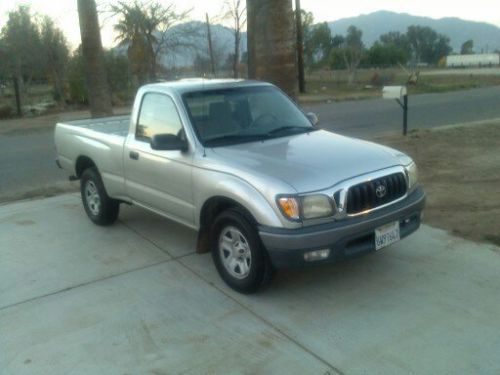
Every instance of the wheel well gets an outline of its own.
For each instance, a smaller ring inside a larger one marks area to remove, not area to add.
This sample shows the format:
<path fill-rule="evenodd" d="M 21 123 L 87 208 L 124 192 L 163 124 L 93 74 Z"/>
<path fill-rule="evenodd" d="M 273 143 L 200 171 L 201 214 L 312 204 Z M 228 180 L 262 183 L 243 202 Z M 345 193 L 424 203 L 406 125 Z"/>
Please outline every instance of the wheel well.
<path fill-rule="evenodd" d="M 79 156 L 77 159 L 75 166 L 76 177 L 80 178 L 83 172 L 87 169 L 96 166 L 92 159 L 88 157 L 84 156 Z"/>
<path fill-rule="evenodd" d="M 230 208 L 238 208 L 252 224 L 256 224 L 257 222 L 250 212 L 243 206 L 239 203 L 229 198 L 217 196 L 219 197 L 213 197 L 206 201 L 203 206 L 200 213 L 200 227 L 198 235 L 197 252 L 200 253 L 210 252 L 210 229 L 212 221 L 222 212 Z"/>

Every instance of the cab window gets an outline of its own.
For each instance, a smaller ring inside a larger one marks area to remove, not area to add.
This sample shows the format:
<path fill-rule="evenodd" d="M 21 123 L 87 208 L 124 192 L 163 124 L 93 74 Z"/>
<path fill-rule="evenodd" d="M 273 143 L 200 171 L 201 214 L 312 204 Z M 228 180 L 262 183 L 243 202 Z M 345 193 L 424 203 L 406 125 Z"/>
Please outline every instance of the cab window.
<path fill-rule="evenodd" d="M 151 138 L 155 135 L 162 134 L 170 134 L 178 136 L 182 134 L 182 124 L 174 102 L 169 96 L 156 93 L 148 93 L 143 98 L 140 110 L 139 117 L 136 129 L 136 139 L 142 141 L 150 142 Z"/>

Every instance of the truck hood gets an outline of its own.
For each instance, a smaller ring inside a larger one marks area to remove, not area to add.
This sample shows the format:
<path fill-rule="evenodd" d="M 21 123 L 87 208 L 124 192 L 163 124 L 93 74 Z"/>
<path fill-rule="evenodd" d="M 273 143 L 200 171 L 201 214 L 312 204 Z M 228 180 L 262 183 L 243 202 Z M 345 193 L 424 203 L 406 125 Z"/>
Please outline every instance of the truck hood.
<path fill-rule="evenodd" d="M 400 158 L 403 154 L 393 149 L 372 143 L 339 135 L 326 131 L 321 130 L 309 133 L 243 144 L 213 148 L 213 155 L 219 163 L 234 171 L 240 171 L 243 176 L 258 176 L 262 178 L 269 176 L 270 180 L 277 179 L 281 180 L 294 188 L 297 192 L 302 193 L 326 189 L 346 179 L 374 171 L 401 164 Z"/>

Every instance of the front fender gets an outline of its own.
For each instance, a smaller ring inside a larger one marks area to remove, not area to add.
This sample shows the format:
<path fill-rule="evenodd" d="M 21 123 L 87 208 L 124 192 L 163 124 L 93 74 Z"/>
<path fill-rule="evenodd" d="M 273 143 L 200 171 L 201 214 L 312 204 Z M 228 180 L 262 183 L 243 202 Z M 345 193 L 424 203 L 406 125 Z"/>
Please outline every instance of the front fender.
<path fill-rule="evenodd" d="M 214 197 L 222 197 L 230 199 L 236 202 L 248 210 L 253 217 L 260 225 L 264 225 L 272 227 L 283 227 L 283 223 L 279 213 L 261 193 L 257 189 L 247 182 L 239 177 L 221 172 L 201 169 L 197 171 L 193 189 L 195 193 L 194 199 L 196 208 L 195 224 L 199 227 L 201 210 L 205 202 Z"/>

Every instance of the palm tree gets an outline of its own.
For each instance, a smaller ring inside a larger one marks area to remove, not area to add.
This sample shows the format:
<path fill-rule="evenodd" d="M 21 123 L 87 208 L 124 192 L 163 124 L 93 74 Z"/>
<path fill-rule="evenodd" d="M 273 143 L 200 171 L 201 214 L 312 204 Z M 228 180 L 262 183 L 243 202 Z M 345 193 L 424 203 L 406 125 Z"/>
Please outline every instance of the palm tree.
<path fill-rule="evenodd" d="M 82 50 L 85 63 L 85 69 L 89 98 L 90 109 L 92 117 L 98 117 L 112 114 L 111 96 L 108 84 L 107 75 L 104 64 L 102 44 L 98 20 L 95 0 L 77 0 L 79 17 L 82 46 Z"/>
<path fill-rule="evenodd" d="M 114 25 L 114 29 L 117 33 L 116 39 L 120 46 L 127 46 L 127 53 L 129 61 L 131 74 L 137 80 L 136 84 L 140 85 L 144 83 L 148 80 L 149 68 L 151 64 L 151 54 L 148 47 L 148 41 L 144 32 L 144 28 L 147 21 L 144 13 L 136 2 L 131 6 L 125 3 L 118 3 L 120 4 L 111 6 L 111 12 L 122 15 L 117 24 Z"/>
<path fill-rule="evenodd" d="M 173 31 L 172 27 L 182 23 L 187 19 L 190 11 L 177 12 L 173 4 L 167 5 L 155 1 L 142 3 L 136 0 L 130 5 L 124 0 L 110 6 L 111 13 L 120 18 L 115 28 L 118 34 L 117 39 L 121 45 L 128 45 L 128 56 L 133 72 L 135 68 L 137 74 L 151 81 L 155 81 L 161 53 L 174 50 L 183 46 L 187 47 L 191 44 L 186 41 L 193 32 L 184 26 L 181 32 Z"/>

